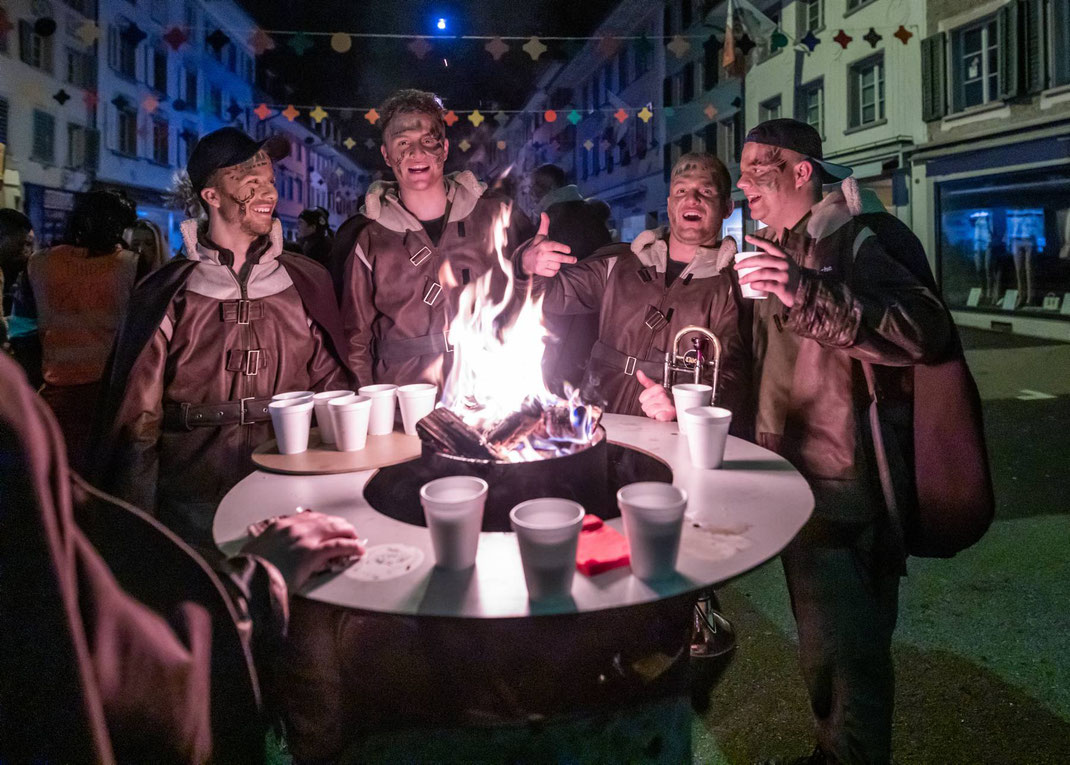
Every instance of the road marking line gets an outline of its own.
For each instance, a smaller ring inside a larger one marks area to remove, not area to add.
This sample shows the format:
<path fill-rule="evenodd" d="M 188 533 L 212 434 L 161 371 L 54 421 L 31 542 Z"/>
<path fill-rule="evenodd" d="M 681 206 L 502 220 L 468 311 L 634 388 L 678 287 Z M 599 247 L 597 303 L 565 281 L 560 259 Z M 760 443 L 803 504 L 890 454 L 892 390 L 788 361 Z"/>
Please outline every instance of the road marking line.
<path fill-rule="evenodd" d="M 1020 389 L 1020 394 L 1016 398 L 1023 401 L 1031 401 L 1053 399 L 1057 396 L 1042 392 L 1028 389 Z"/>

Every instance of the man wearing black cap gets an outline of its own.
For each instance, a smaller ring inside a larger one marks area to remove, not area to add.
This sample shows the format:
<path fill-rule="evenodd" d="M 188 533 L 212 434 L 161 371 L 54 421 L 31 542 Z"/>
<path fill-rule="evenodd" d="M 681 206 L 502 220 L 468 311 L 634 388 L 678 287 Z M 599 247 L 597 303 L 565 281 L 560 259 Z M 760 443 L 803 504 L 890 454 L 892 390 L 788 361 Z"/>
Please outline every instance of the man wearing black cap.
<path fill-rule="evenodd" d="M 98 434 L 96 479 L 104 489 L 157 514 L 158 518 L 196 546 L 211 547 L 211 524 L 217 503 L 231 487 L 252 470 L 251 450 L 271 436 L 267 406 L 273 393 L 294 390 L 320 390 L 348 385 L 349 376 L 341 361 L 341 324 L 327 270 L 309 259 L 283 251 L 281 225 L 273 216 L 277 198 L 272 161 L 285 156 L 286 142 L 256 141 L 235 128 L 223 128 L 202 138 L 192 152 L 187 169 L 192 192 L 207 220 L 189 219 L 181 225 L 187 257 L 169 262 L 138 285 L 116 342 Z"/>
<path fill-rule="evenodd" d="M 859 361 L 875 365 L 887 412 L 901 408 L 903 443 L 910 443 L 910 366 L 933 360 L 947 349 L 951 330 L 948 315 L 935 293 L 884 248 L 912 245 L 910 231 L 879 240 L 858 216 L 863 211 L 850 168 L 823 161 L 820 137 L 811 126 L 786 118 L 758 124 L 745 138 L 738 186 L 747 197 L 751 217 L 768 226 L 745 240 L 763 252 L 736 266 L 759 268 L 739 280 L 767 293 L 755 306 L 754 346 L 756 369 L 758 443 L 783 455 L 807 477 L 817 501 L 813 518 L 781 555 L 799 633 L 800 659 L 815 718 L 818 748 L 805 762 L 889 763 L 894 689 L 890 646 L 896 620 L 899 578 L 905 570 L 902 532 L 886 511 L 865 413 L 871 401 Z M 823 195 L 823 185 L 840 181 L 843 187 Z"/>

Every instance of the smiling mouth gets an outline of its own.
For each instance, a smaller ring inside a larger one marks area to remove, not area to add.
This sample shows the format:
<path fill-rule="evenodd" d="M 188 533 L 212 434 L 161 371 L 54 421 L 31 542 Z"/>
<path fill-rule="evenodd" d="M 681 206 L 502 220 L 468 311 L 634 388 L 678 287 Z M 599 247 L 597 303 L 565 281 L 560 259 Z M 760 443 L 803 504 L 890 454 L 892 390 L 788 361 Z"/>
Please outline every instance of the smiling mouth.
<path fill-rule="evenodd" d="M 684 221 L 693 222 L 700 222 L 704 217 L 702 213 L 698 211 L 691 210 L 683 212 L 681 216 Z"/>
<path fill-rule="evenodd" d="M 762 199 L 762 195 L 755 195 L 753 196 L 748 196 L 747 198 L 748 204 L 752 206 Z"/>
<path fill-rule="evenodd" d="M 249 208 L 253 213 L 262 215 L 266 215 L 270 216 L 274 209 L 273 205 L 260 204 L 258 205 L 253 205 Z"/>
<path fill-rule="evenodd" d="M 414 165 L 409 167 L 408 171 L 410 175 L 420 175 L 425 174 L 430 172 L 430 165 L 426 164 L 419 165 Z"/>

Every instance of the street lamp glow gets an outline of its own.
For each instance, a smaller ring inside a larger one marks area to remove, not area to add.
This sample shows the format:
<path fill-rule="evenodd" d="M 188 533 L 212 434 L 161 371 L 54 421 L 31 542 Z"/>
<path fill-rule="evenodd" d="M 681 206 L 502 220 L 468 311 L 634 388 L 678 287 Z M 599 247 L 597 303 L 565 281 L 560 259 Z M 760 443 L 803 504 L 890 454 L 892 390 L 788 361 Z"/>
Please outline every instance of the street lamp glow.
<path fill-rule="evenodd" d="M 437 21 L 436 26 L 438 30 L 443 31 L 447 28 L 447 23 L 445 18 L 439 18 Z"/>

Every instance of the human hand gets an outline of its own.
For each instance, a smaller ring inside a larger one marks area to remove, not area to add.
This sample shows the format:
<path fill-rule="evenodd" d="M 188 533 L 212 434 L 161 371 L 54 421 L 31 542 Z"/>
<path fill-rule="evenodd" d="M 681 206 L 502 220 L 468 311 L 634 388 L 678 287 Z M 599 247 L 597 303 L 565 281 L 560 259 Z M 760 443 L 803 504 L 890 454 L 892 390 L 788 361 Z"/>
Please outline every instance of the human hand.
<path fill-rule="evenodd" d="M 547 213 L 542 213 L 537 234 L 527 246 L 521 257 L 521 266 L 525 274 L 552 277 L 560 270 L 562 264 L 575 264 L 578 260 L 570 254 L 570 246 L 548 239 L 549 219 Z"/>
<path fill-rule="evenodd" d="M 364 547 L 354 527 L 344 519 L 312 511 L 305 511 L 271 520 L 262 532 L 248 541 L 241 549 L 242 553 L 260 556 L 278 569 L 291 592 L 298 590 L 314 574 L 322 570 L 330 560 L 341 557 L 358 556 L 364 554 Z"/>
<path fill-rule="evenodd" d="M 792 307 L 794 303 L 794 295 L 799 285 L 800 269 L 777 244 L 763 238 L 749 235 L 744 239 L 767 254 L 752 256 L 735 264 L 735 269 L 752 268 L 759 269 L 740 277 L 740 284 L 749 284 L 754 288 L 776 295 L 786 307 Z"/>
<path fill-rule="evenodd" d="M 645 389 L 640 393 L 639 400 L 645 415 L 660 422 L 666 422 L 674 420 L 676 416 L 676 410 L 669 393 L 663 385 L 652 380 L 643 372 L 637 369 L 635 374 L 637 379 Z"/>

